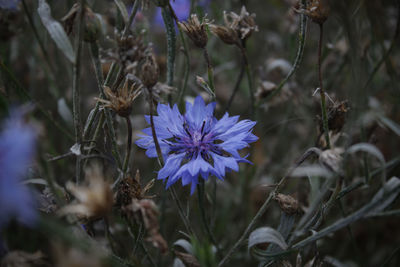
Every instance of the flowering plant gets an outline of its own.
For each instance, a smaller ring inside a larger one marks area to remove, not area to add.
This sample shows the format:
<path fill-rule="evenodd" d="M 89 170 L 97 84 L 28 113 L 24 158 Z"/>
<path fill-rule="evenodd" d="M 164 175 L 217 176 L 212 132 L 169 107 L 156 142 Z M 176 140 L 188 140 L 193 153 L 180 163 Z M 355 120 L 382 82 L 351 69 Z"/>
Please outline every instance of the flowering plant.
<path fill-rule="evenodd" d="M 238 162 L 245 162 L 250 163 L 247 159 L 239 154 L 238 150 L 245 148 L 258 139 L 252 132 L 252 130 L 256 122 L 249 120 L 243 120 L 238 122 L 239 116 L 229 116 L 227 112 L 219 121 L 214 116 L 215 102 L 206 105 L 202 97 L 198 96 L 195 100 L 193 105 L 188 102 L 186 104 L 186 112 L 183 116 L 179 111 L 177 105 L 173 105 L 172 109 L 169 105 L 159 104 L 157 108 L 158 116 L 154 116 L 155 132 L 164 158 L 166 159 L 164 167 L 158 173 L 158 179 L 165 180 L 168 178 L 166 185 L 167 188 L 176 182 L 181 178 L 183 186 L 191 184 L 191 195 L 197 186 L 199 175 L 206 181 L 210 175 L 214 175 L 220 179 L 224 178 L 226 171 L 239 171 Z M 140 135 L 140 139 L 135 143 L 140 147 L 146 149 L 146 155 L 149 157 L 157 157 L 156 148 L 150 128 L 143 129 L 144 135 Z M 147 123 L 150 123 L 150 116 L 146 116 Z"/>

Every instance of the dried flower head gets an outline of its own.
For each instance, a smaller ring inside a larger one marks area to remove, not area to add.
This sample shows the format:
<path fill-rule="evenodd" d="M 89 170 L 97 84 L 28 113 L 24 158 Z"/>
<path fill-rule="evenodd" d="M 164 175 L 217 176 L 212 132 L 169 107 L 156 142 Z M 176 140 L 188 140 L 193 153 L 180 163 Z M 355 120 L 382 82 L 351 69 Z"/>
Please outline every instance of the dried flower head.
<path fill-rule="evenodd" d="M 96 99 L 104 104 L 104 107 L 110 108 L 115 111 L 118 115 L 122 117 L 126 117 L 131 114 L 133 101 L 141 94 L 142 85 L 137 81 L 127 78 L 123 86 L 115 91 L 115 92 L 111 90 L 108 86 L 104 86 L 104 92 L 108 100 L 96 98 Z"/>
<path fill-rule="evenodd" d="M 133 199 L 140 199 L 151 198 L 154 196 L 146 196 L 147 192 L 153 187 L 154 183 L 154 179 L 147 183 L 142 189 L 141 183 L 141 179 L 139 170 L 138 169 L 134 178 L 129 176 L 124 179 L 119 183 L 117 192 L 116 201 L 117 206 L 125 206 L 131 204 Z"/>
<path fill-rule="evenodd" d="M 72 203 L 60 209 L 58 213 L 62 215 L 72 213 L 86 219 L 93 218 L 104 217 L 110 212 L 113 205 L 113 194 L 109 183 L 105 181 L 99 166 L 95 166 L 87 170 L 86 174 L 87 180 L 87 185 L 83 186 L 76 186 L 73 182 L 68 182 L 66 185 L 67 190 L 76 197 L 77 203 Z"/>
<path fill-rule="evenodd" d="M 146 54 L 146 56 L 143 64 L 141 70 L 141 78 L 143 85 L 147 87 L 146 88 L 150 89 L 158 82 L 159 76 L 159 68 L 157 63 L 153 52 L 151 48 L 149 48 Z"/>
<path fill-rule="evenodd" d="M 211 32 L 215 35 L 225 43 L 229 45 L 240 45 L 239 39 L 237 35 L 235 30 L 229 27 L 211 24 L 209 27 Z"/>
<path fill-rule="evenodd" d="M 256 15 L 254 13 L 252 14 L 248 13 L 244 5 L 242 7 L 240 15 L 237 14 L 233 12 L 228 13 L 224 11 L 224 19 L 225 23 L 229 28 L 234 29 L 237 33 L 239 38 L 243 40 L 245 40 L 250 37 L 253 32 L 258 31 L 258 27 L 256 24 L 254 19 Z"/>
<path fill-rule="evenodd" d="M 305 11 L 305 14 L 312 19 L 312 21 L 318 24 L 322 24 L 325 22 L 329 15 L 330 11 L 330 9 L 328 5 L 327 0 L 309 0 L 308 3 L 307 7 Z"/>
<path fill-rule="evenodd" d="M 136 68 L 139 64 L 141 62 L 145 59 L 145 52 L 147 48 L 146 44 L 143 41 L 143 34 L 128 35 L 126 36 L 117 34 L 116 39 L 117 40 L 118 54 L 115 58 L 117 58 L 125 68 L 125 73 L 130 73 L 135 74 Z"/>
<path fill-rule="evenodd" d="M 207 33 L 206 31 L 206 27 L 209 23 L 209 21 L 204 17 L 200 23 L 200 21 L 196 14 L 192 14 L 188 20 L 187 22 L 178 22 L 179 27 L 185 32 L 198 48 L 203 48 L 207 45 L 208 39 Z"/>

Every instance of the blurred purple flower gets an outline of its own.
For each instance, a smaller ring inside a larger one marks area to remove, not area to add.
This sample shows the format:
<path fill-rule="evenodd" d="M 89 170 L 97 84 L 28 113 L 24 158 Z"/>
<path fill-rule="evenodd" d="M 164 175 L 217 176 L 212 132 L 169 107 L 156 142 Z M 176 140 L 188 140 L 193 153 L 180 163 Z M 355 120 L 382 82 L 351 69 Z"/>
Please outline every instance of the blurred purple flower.
<path fill-rule="evenodd" d="M 154 116 L 154 121 L 156 133 L 161 150 L 166 161 L 164 167 L 159 171 L 157 179 L 164 180 L 168 178 L 166 185 L 167 188 L 176 182 L 181 178 L 183 187 L 191 182 L 191 195 L 197 186 L 199 174 L 206 181 L 211 173 L 222 180 L 226 171 L 238 171 L 239 167 L 238 162 L 250 162 L 239 155 L 238 150 L 242 149 L 249 146 L 248 144 L 254 142 L 259 138 L 251 133 L 256 122 L 248 120 L 243 120 L 238 122 L 239 116 L 230 117 L 227 112 L 219 121 L 213 115 L 216 103 L 205 104 L 202 98 L 199 95 L 195 100 L 193 105 L 187 102 L 185 115 L 181 114 L 175 104 L 172 109 L 169 105 L 159 104 L 157 108 L 158 116 Z M 144 135 L 140 135 L 140 139 L 135 143 L 140 147 L 146 149 L 146 155 L 152 158 L 157 156 L 157 154 L 150 127 L 143 130 Z M 146 116 L 147 123 L 150 123 L 150 116 Z"/>
<path fill-rule="evenodd" d="M 171 5 L 179 21 L 187 20 L 190 17 L 191 0 L 170 0 Z M 158 26 L 164 27 L 164 23 L 163 18 L 161 12 L 161 8 L 157 8 L 157 10 L 156 14 L 154 18 L 154 23 L 157 27 Z M 211 0 L 202 0 L 198 1 L 198 6 L 200 6 L 206 9 L 208 8 L 210 1 Z"/>
<path fill-rule="evenodd" d="M 33 225 L 37 219 L 37 215 L 35 207 L 35 203 L 32 192 L 26 186 L 21 184 L 27 169 L 33 158 L 35 150 L 36 133 L 32 127 L 24 122 L 23 114 L 25 113 L 20 110 L 14 110 L 9 118 L 3 123 L 3 130 L 0 134 L 0 230 L 10 219 L 14 218 L 18 221 L 29 226 Z"/>
<path fill-rule="evenodd" d="M 20 1 L 21 0 L 0 0 L 0 7 L 1 9 L 5 9 L 16 10 Z"/>

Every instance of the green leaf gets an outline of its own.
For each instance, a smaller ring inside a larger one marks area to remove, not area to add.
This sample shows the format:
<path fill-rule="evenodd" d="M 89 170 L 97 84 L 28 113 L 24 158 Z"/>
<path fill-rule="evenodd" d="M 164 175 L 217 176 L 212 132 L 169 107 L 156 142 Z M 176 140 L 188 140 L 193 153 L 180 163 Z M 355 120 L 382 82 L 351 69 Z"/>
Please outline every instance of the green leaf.
<path fill-rule="evenodd" d="M 61 25 L 58 21 L 54 20 L 51 15 L 51 11 L 50 7 L 45 0 L 38 0 L 38 13 L 41 20 L 51 37 L 58 47 L 63 53 L 71 63 L 75 64 L 75 53 L 73 49 L 72 45 L 66 33 Z"/>

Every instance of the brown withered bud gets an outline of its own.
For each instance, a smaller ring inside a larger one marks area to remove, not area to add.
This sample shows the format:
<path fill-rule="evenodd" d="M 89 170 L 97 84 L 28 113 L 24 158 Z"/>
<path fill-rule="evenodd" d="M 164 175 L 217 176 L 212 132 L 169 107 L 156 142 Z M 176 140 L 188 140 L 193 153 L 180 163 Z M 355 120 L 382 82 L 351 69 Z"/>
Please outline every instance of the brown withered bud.
<path fill-rule="evenodd" d="M 126 36 L 121 35 L 117 35 L 116 39 L 118 48 L 118 54 L 113 58 L 119 59 L 123 66 L 125 66 L 125 73 L 134 73 L 134 71 L 138 65 L 145 57 L 145 52 L 147 47 L 143 41 L 143 34 L 128 35 Z"/>
<path fill-rule="evenodd" d="M 117 192 L 116 197 L 116 202 L 117 206 L 125 206 L 131 204 L 133 199 L 140 199 L 151 198 L 154 196 L 147 196 L 147 192 L 153 187 L 154 183 L 154 179 L 152 180 L 143 187 L 142 187 L 141 183 L 141 179 L 139 170 L 138 169 L 134 178 L 129 176 L 125 178 L 119 183 Z"/>
<path fill-rule="evenodd" d="M 84 13 L 83 21 L 85 26 L 83 37 L 84 41 L 90 43 L 94 42 L 98 40 L 101 34 L 101 23 L 100 19 L 97 14 L 92 11 L 89 7 L 85 6 Z M 80 4 L 75 3 L 69 11 L 61 20 L 64 24 L 64 29 L 68 35 L 72 33 L 74 28 L 74 24 L 76 19 L 79 12 Z"/>
<path fill-rule="evenodd" d="M 318 24 L 322 24 L 325 22 L 329 15 L 330 9 L 327 0 L 309 0 L 305 14 L 312 19 L 312 21 Z"/>
<path fill-rule="evenodd" d="M 147 51 L 146 56 L 144 62 L 141 68 L 141 79 L 143 84 L 146 88 L 150 89 L 158 82 L 159 76 L 159 68 L 154 55 L 151 48 Z"/>
<path fill-rule="evenodd" d="M 248 13 L 244 5 L 242 7 L 240 15 L 237 14 L 233 12 L 224 12 L 224 20 L 226 25 L 236 31 L 240 39 L 245 40 L 250 37 L 253 32 L 258 31 L 258 27 L 256 24 L 254 19 L 256 15 L 254 13 L 252 14 Z"/>
<path fill-rule="evenodd" d="M 96 98 L 99 102 L 103 103 L 104 107 L 110 108 L 115 111 L 118 115 L 122 117 L 126 117 L 130 115 L 132 111 L 132 106 L 133 102 L 141 93 L 142 86 L 139 82 L 132 79 L 127 78 L 124 83 L 122 87 L 118 88 L 116 91 L 112 91 L 108 86 L 104 86 L 104 93 L 108 100 Z"/>
<path fill-rule="evenodd" d="M 291 196 L 279 193 L 274 196 L 274 201 L 275 199 L 278 203 L 283 212 L 287 213 L 288 214 L 294 214 L 299 212 L 299 204 L 297 200 Z"/>
<path fill-rule="evenodd" d="M 239 39 L 237 35 L 235 30 L 231 28 L 225 26 L 221 26 L 212 24 L 209 27 L 210 31 L 225 43 L 229 45 L 239 45 Z"/>
<path fill-rule="evenodd" d="M 201 22 L 200 21 L 196 14 L 192 14 L 188 20 L 187 22 L 178 22 L 178 26 L 183 30 L 194 43 L 198 48 L 203 48 L 207 45 L 208 39 L 207 33 L 206 31 L 206 27 L 209 23 L 207 19 L 203 18 Z"/>

